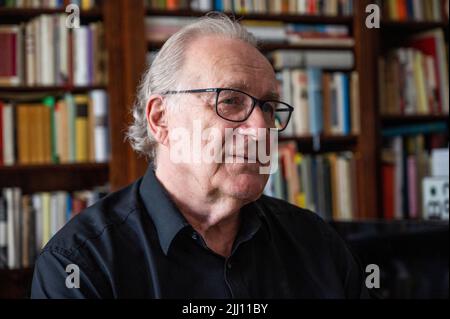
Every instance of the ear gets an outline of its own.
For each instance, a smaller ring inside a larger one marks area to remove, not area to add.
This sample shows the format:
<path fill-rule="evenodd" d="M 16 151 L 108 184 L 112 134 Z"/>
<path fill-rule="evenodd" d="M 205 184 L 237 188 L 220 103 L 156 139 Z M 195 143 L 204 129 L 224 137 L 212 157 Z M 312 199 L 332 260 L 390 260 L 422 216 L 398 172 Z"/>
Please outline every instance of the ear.
<path fill-rule="evenodd" d="M 146 118 L 149 131 L 158 143 L 162 144 L 167 146 L 168 142 L 167 114 L 164 107 L 163 97 L 159 95 L 152 95 L 149 100 L 146 107 Z"/>

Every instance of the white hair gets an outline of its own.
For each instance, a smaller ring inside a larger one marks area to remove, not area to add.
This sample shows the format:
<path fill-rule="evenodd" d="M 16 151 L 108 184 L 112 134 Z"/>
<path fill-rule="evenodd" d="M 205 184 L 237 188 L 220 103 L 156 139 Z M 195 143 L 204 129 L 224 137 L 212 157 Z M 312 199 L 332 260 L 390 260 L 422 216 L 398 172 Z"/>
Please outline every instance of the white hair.
<path fill-rule="evenodd" d="M 138 153 L 145 156 L 150 162 L 154 162 L 156 154 L 157 142 L 149 131 L 145 113 L 146 106 L 152 94 L 159 94 L 176 89 L 180 79 L 184 61 L 184 54 L 189 44 L 194 40 L 200 37 L 212 35 L 230 39 L 235 39 L 243 41 L 257 48 L 257 39 L 250 33 L 238 22 L 222 13 L 215 12 L 211 12 L 195 21 L 195 22 L 181 29 L 167 40 L 158 53 L 151 64 L 144 73 L 138 88 L 136 100 L 132 109 L 133 123 L 129 126 L 126 134 L 126 138 L 130 143 L 133 149 Z"/>

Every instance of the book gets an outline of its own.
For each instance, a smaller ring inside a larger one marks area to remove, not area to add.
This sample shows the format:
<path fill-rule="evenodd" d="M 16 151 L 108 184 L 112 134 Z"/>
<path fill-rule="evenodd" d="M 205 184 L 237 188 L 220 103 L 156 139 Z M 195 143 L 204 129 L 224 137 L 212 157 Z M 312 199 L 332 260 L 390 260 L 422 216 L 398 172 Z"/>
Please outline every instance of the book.
<path fill-rule="evenodd" d="M 87 162 L 107 162 L 110 156 L 109 147 L 108 104 L 107 93 L 103 90 L 94 90 L 87 94 L 56 96 L 47 96 L 42 99 L 30 97 L 30 102 L 26 102 L 26 98 L 18 98 L 17 103 L 14 99 L 0 100 L 1 123 L 0 124 L 2 140 L 0 144 L 2 146 L 3 160 L 4 165 L 23 164 L 23 165 L 38 164 Z"/>
<path fill-rule="evenodd" d="M 280 144 L 279 159 L 279 169 L 271 175 L 264 191 L 267 195 L 283 199 L 295 205 L 314 211 L 326 220 L 353 220 L 359 217 L 356 204 L 357 186 L 355 172 L 355 158 L 351 152 L 311 155 L 298 153 L 296 143 L 290 142 Z"/>
<path fill-rule="evenodd" d="M 75 156 L 77 162 L 84 162 L 88 161 L 89 148 L 88 127 L 88 114 L 89 102 L 87 97 L 82 95 L 78 95 L 74 97 L 75 105 L 75 150 L 76 158 Z"/>
<path fill-rule="evenodd" d="M 290 122 L 286 130 L 282 132 L 282 136 L 308 136 L 321 134 L 330 135 L 344 135 L 357 134 L 359 129 L 357 124 L 359 121 L 359 86 L 356 80 L 355 84 L 355 73 L 331 72 L 318 69 L 294 69 L 284 68 L 282 71 L 277 73 L 282 100 L 292 105 L 294 109 Z"/>
<path fill-rule="evenodd" d="M 383 5 L 383 10 L 388 19 L 395 21 L 443 21 L 443 2 L 446 1 L 436 0 L 386 0 L 382 1 Z"/>
<path fill-rule="evenodd" d="M 0 52 L 0 85 L 16 85 L 20 83 L 22 65 L 21 64 L 21 59 L 17 56 L 22 49 L 22 38 L 21 27 L 14 25 L 5 25 L 0 27 L 0 46 L 2 49 Z"/>
<path fill-rule="evenodd" d="M 268 55 L 269 60 L 271 61 L 275 69 L 290 68 L 318 68 L 330 70 L 343 69 L 352 69 L 354 66 L 354 54 L 350 51 L 324 50 L 304 50 L 300 51 L 296 50 L 276 50 Z"/>
<path fill-rule="evenodd" d="M 433 145 L 432 140 L 437 140 L 437 135 L 419 135 L 409 136 L 400 136 L 389 138 L 384 141 L 384 145 L 382 153 L 382 163 L 383 207 L 384 208 L 383 215 L 385 219 L 420 219 L 424 218 L 422 185 L 425 178 L 432 176 L 433 160 L 433 153 L 437 154 L 440 152 L 448 157 L 448 148 L 438 148 L 445 146 L 447 142 L 444 138 Z M 438 167 L 444 167 L 443 163 L 439 160 Z"/>
<path fill-rule="evenodd" d="M 407 45 L 390 51 L 380 59 L 379 66 L 381 106 L 382 114 L 403 114 L 407 115 L 420 114 L 448 114 L 449 106 L 448 74 L 444 40 L 442 30 L 433 30 L 424 33 L 420 33 L 405 40 Z"/>
<path fill-rule="evenodd" d="M 104 32 L 102 22 L 97 22 L 82 26 L 78 29 L 68 29 L 65 24 L 67 16 L 63 14 L 43 14 L 17 25 L 0 25 L 0 44 L 2 48 L 0 55 L 0 85 L 5 86 L 65 86 L 72 85 L 81 86 L 106 84 L 107 76 L 106 66 L 107 62 L 107 55 L 105 47 Z"/>
<path fill-rule="evenodd" d="M 58 231 L 76 214 L 80 213 L 81 210 L 93 204 L 107 194 L 107 188 L 103 187 L 99 187 L 89 191 L 80 191 L 71 193 L 64 191 L 46 192 L 30 194 L 23 194 L 22 190 L 18 188 L 5 188 L 0 191 L 0 269 L 12 269 L 32 267 L 38 254 L 52 236 Z M 79 207 L 73 207 L 77 201 Z"/>
<path fill-rule="evenodd" d="M 8 225 L 7 214 L 7 208 L 6 203 L 5 192 L 1 192 L 3 193 L 0 193 L 0 268 L 6 268 L 8 264 L 7 246 L 8 244 L 7 229 Z"/>
<path fill-rule="evenodd" d="M 289 0 L 267 1 L 229 0 L 215 0 L 213 3 L 215 11 L 232 11 L 238 14 L 250 14 L 254 13 L 267 14 L 291 14 L 335 16 L 341 15 L 346 16 L 352 15 L 353 11 L 353 0 L 329 0 L 325 1 L 315 0 Z M 168 7 L 169 3 L 169 0 L 162 2 L 161 7 Z M 150 2 L 149 4 L 153 9 L 158 7 Z M 198 5 L 193 5 L 195 6 L 190 8 L 197 8 Z"/>

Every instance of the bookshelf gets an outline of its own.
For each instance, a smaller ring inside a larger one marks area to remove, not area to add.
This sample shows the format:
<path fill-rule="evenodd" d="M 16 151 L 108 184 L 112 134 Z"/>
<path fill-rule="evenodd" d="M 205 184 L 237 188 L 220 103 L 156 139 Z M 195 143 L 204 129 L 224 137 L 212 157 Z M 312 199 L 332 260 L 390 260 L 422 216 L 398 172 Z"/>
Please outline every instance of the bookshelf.
<path fill-rule="evenodd" d="M 0 17 L 2 17 L 2 24 L 17 23 L 15 22 L 21 21 L 21 22 L 30 20 L 30 19 L 43 14 L 56 14 L 65 13 L 65 9 L 53 8 L 0 8 Z M 101 20 L 103 16 L 103 12 L 101 8 L 95 8 L 87 10 L 80 10 L 80 19 L 82 23 L 96 21 Z"/>
<path fill-rule="evenodd" d="M 282 14 L 235 14 L 236 19 L 269 20 L 288 23 L 321 24 L 330 24 L 348 26 L 356 43 L 353 47 L 329 46 L 326 50 L 352 50 L 355 56 L 355 70 L 359 75 L 359 103 L 363 108 L 360 113 L 359 122 L 363 128 L 358 135 L 338 136 L 320 136 L 320 150 L 314 150 L 312 136 L 284 136 L 279 142 L 295 141 L 302 153 L 318 153 L 352 151 L 357 161 L 357 184 L 365 186 L 358 188 L 357 199 L 360 219 L 355 223 L 332 222 L 333 226 L 350 242 L 359 239 L 354 233 L 372 234 L 370 241 L 395 236 L 414 237 L 418 234 L 424 237 L 448 230 L 448 223 L 438 224 L 406 221 L 382 222 L 382 193 L 381 170 L 382 128 L 399 125 L 448 121 L 448 115 L 384 115 L 380 113 L 378 89 L 378 58 L 385 49 L 402 41 L 401 34 L 440 28 L 444 28 L 448 42 L 448 21 L 440 22 L 383 21 L 381 30 L 365 28 L 365 6 L 373 2 L 369 0 L 357 0 L 354 4 L 354 15 L 350 17 L 341 17 Z M 94 163 L 0 167 L 0 188 L 8 186 L 21 186 L 25 192 L 47 191 L 61 189 L 74 190 L 88 188 L 108 181 L 112 191 L 119 189 L 142 175 L 147 167 L 146 161 L 136 156 L 131 148 L 124 140 L 124 131 L 131 118 L 129 110 L 134 100 L 137 85 L 145 65 L 147 51 L 161 48 L 162 42 L 146 41 L 145 18 L 166 16 L 177 17 L 199 17 L 205 13 L 189 10 L 166 10 L 145 8 L 144 1 L 106 0 L 100 8 L 81 12 L 81 23 L 102 20 L 104 24 L 108 61 L 108 84 L 104 86 L 66 87 L 53 86 L 49 87 L 0 87 L 0 94 L 15 94 L 19 93 L 38 94 L 67 92 L 81 93 L 95 89 L 107 89 L 109 100 L 109 120 L 111 156 L 109 163 Z M 23 297 L 28 290 L 32 270 L 0 270 L 0 282 L 6 282 L 0 289 L 0 296 Z M 0 21 L 7 23 L 18 23 L 42 14 L 63 13 L 61 9 L 0 9 Z M 312 49 L 318 47 L 283 44 L 262 45 L 262 51 L 306 49 Z M 44 177 L 53 175 L 52 181 Z"/>
<path fill-rule="evenodd" d="M 449 118 L 448 115 L 381 115 L 381 121 L 383 126 L 389 126 L 409 124 L 420 124 L 425 123 L 444 122 L 448 122 Z"/>
<path fill-rule="evenodd" d="M 335 135 L 321 135 L 319 138 L 320 149 L 316 150 L 314 148 L 314 142 L 313 137 L 309 136 L 298 136 L 280 137 L 279 141 L 280 143 L 292 141 L 296 142 L 298 144 L 297 148 L 299 152 L 306 153 L 314 153 L 335 152 L 350 151 L 354 150 L 358 143 L 358 136 L 354 135 L 343 136 Z"/>
<path fill-rule="evenodd" d="M 109 168 L 107 163 L 79 163 L 75 164 L 59 164 L 37 165 L 22 165 L 4 166 L 0 167 L 0 188 L 13 187 L 20 187 L 24 193 L 28 194 L 38 192 L 45 192 L 62 190 L 75 191 L 85 189 L 90 189 L 96 186 L 103 185 L 108 182 Z M 52 175 L 52 179 L 47 177 Z"/>
<path fill-rule="evenodd" d="M 118 25 L 121 1 L 112 0 L 103 2 L 100 7 L 87 10 L 80 10 L 80 21 L 82 26 L 92 22 L 103 22 L 105 29 L 104 33 L 108 58 L 108 75 L 107 84 L 78 86 L 70 85 L 0 86 L 0 98 L 21 100 L 40 99 L 48 95 L 55 95 L 60 96 L 66 93 L 79 94 L 85 94 L 94 90 L 105 90 L 108 96 L 109 104 L 108 124 L 110 133 L 115 139 L 110 138 L 111 159 L 107 162 L 82 162 L 62 164 L 44 164 L 0 166 L 0 188 L 15 187 L 20 187 L 23 194 L 31 194 L 39 192 L 49 192 L 61 190 L 73 192 L 110 184 L 112 191 L 125 185 L 125 182 L 113 177 L 121 175 L 128 162 L 128 159 L 120 160 L 126 154 L 122 152 L 124 144 L 122 134 L 126 117 L 125 112 L 121 113 L 124 104 L 121 91 L 125 84 L 116 79 L 125 79 L 122 60 L 124 55 L 122 43 L 123 39 L 118 40 L 117 36 L 123 34 L 123 29 Z M 22 269 L 0 269 L 0 298 L 23 298 L 29 296 L 33 271 L 30 267 Z M 35 8 L 0 8 L 0 25 L 15 24 L 21 24 L 44 14 L 53 15 L 65 13 L 65 9 Z M 112 12 L 118 13 L 113 17 Z M 111 181 L 116 183 L 111 186 Z"/>
<path fill-rule="evenodd" d="M 68 92 L 73 93 L 83 93 L 89 91 L 100 89 L 107 89 L 107 86 L 101 85 L 92 85 L 88 86 L 0 86 L 0 93 L 3 97 L 9 93 L 32 93 L 51 94 L 55 94 Z"/>
<path fill-rule="evenodd" d="M 383 103 L 390 99 L 385 97 L 378 100 L 380 113 L 378 120 L 378 150 L 379 154 L 385 152 L 389 143 L 397 143 L 400 138 L 404 148 L 400 153 L 406 159 L 404 163 L 407 168 L 403 170 L 403 187 L 408 187 L 407 195 L 403 201 L 402 207 L 407 210 L 405 214 L 411 214 L 416 203 L 410 201 L 411 195 L 411 183 L 414 183 L 414 173 L 410 174 L 410 170 L 415 171 L 420 175 L 423 169 L 421 155 L 417 155 L 417 150 L 423 148 L 427 152 L 431 149 L 441 147 L 448 147 L 448 132 L 449 124 L 448 105 L 446 112 L 443 108 L 442 96 L 433 97 L 433 103 L 428 101 L 426 110 L 420 107 L 421 102 L 414 102 L 416 109 L 411 111 L 410 91 L 404 88 L 408 86 L 403 83 L 399 88 L 403 90 L 401 100 L 403 109 L 394 112 L 390 109 L 385 107 L 383 112 Z M 394 19 L 385 12 L 378 35 L 379 43 L 377 50 L 377 56 L 386 62 L 388 54 L 397 55 L 400 62 L 405 64 L 405 60 L 401 60 L 406 52 L 406 70 L 410 67 L 409 56 L 420 54 L 427 58 L 432 57 L 436 60 L 444 58 L 448 66 L 448 47 L 449 21 L 443 5 L 446 1 L 434 1 L 432 5 L 440 4 L 437 10 L 442 18 L 436 18 L 436 9 L 433 17 L 429 16 L 417 19 L 414 14 Z M 447 47 L 443 57 L 421 46 L 418 39 L 424 40 L 427 34 L 429 38 L 436 37 L 440 31 Z M 384 174 L 390 174 L 385 171 L 377 178 L 377 184 L 380 189 L 379 201 L 385 204 L 388 197 L 380 188 L 386 187 L 385 181 L 389 179 Z M 378 169 L 382 170 L 389 166 L 389 162 L 380 155 L 378 159 Z M 411 77 L 415 79 L 414 85 L 418 88 L 417 79 L 417 66 L 414 67 Z M 429 146 L 436 143 L 432 140 L 437 134 L 441 139 L 441 146 Z M 427 86 L 429 82 L 430 73 L 429 68 L 425 74 Z M 395 165 L 396 174 L 403 169 L 398 170 L 398 161 Z M 394 91 L 393 85 L 390 89 L 386 87 L 385 92 Z M 418 202 L 420 206 L 422 194 L 420 191 Z M 387 74 L 382 73 L 377 80 L 383 81 L 382 76 Z M 437 79 L 437 85 L 441 85 L 442 78 Z M 436 65 L 436 69 L 443 69 L 440 65 Z M 420 101 L 420 92 L 416 97 Z M 424 3 L 429 6 L 432 1 Z M 422 140 L 425 146 L 420 147 Z M 443 71 L 438 71 L 436 77 Z M 399 81 L 403 81 L 402 74 Z M 440 107 L 436 107 L 436 100 Z M 448 222 L 446 226 L 448 231 Z"/>

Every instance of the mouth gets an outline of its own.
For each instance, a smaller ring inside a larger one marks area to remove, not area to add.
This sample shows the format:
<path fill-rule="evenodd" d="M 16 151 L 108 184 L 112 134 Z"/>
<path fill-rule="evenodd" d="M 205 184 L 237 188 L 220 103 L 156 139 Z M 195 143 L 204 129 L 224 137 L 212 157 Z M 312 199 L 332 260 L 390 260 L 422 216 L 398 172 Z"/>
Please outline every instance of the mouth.
<path fill-rule="evenodd" d="M 230 157 L 237 159 L 242 159 L 240 160 L 247 164 L 260 164 L 261 166 L 261 162 L 255 157 L 251 157 L 246 155 L 242 155 L 230 154 L 227 156 Z"/>

